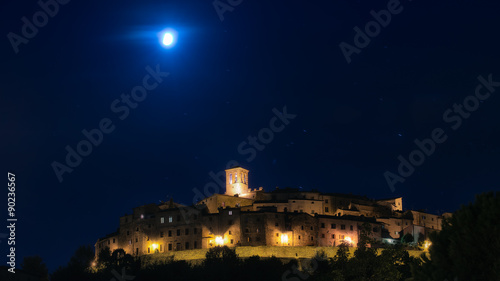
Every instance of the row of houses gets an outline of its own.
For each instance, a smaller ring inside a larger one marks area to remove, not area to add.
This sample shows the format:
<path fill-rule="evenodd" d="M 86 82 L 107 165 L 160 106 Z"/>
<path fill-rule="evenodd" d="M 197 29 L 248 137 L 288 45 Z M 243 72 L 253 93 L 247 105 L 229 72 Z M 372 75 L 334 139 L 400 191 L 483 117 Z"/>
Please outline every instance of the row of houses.
<path fill-rule="evenodd" d="M 412 234 L 416 240 L 426 238 L 429 232 L 441 230 L 442 216 L 411 210 L 403 211 L 402 197 L 377 200 L 357 195 L 333 193 L 322 193 L 318 191 L 303 191 L 299 189 L 277 189 L 266 193 L 263 188 L 253 189 L 248 188 L 248 170 L 238 167 L 226 170 L 226 194 L 215 194 L 202 200 L 193 206 L 185 206 L 171 201 L 158 204 L 150 204 L 134 208 L 132 214 L 122 215 L 117 231 L 99 239 L 95 244 L 96 254 L 107 246 L 112 250 L 122 248 L 127 253 L 138 256 L 159 252 L 164 252 L 215 247 L 219 245 L 226 245 L 230 247 L 243 246 L 334 246 L 344 243 L 355 246 L 358 242 L 360 231 L 365 227 L 369 227 L 372 238 L 379 242 L 394 243 L 407 233 Z"/>

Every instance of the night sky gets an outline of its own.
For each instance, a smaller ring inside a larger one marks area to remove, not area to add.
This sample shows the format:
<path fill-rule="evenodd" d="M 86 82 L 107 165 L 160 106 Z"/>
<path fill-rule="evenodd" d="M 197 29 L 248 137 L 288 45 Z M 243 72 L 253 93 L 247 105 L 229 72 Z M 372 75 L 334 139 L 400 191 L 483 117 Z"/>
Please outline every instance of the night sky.
<path fill-rule="evenodd" d="M 476 193 L 500 189 L 498 183 L 500 148 L 500 87 L 492 81 L 500 81 L 499 3 L 488 1 L 394 1 L 273 1 L 221 0 L 213 4 L 211 0 L 155 1 L 65 1 L 38 31 L 25 30 L 30 38 L 23 37 L 23 16 L 33 23 L 33 15 L 42 9 L 36 1 L 3 1 L 1 5 L 1 93 L 0 97 L 1 173 L 13 172 L 16 176 L 16 255 L 19 268 L 24 255 L 41 255 L 51 271 L 67 262 L 78 246 L 95 243 L 96 239 L 117 230 L 120 217 L 139 205 L 170 200 L 189 205 L 212 179 L 209 174 L 223 171 L 231 160 L 250 170 L 250 187 L 272 190 L 277 186 L 362 195 L 375 198 L 403 196 L 405 209 L 423 209 L 433 213 L 453 211 L 473 200 Z M 385 171 L 398 175 L 399 154 L 406 159 L 417 146 L 413 141 L 432 138 L 433 131 L 440 128 L 446 136 L 404 182 L 397 182 L 392 192 L 384 176 Z M 71 168 L 66 162 L 67 146 L 76 151 L 79 142 L 87 139 L 82 132 L 98 128 L 103 125 L 107 131 L 87 155 Z M 357 35 L 359 49 L 355 45 L 356 27 L 363 32 L 374 17 L 369 11 L 389 10 L 394 12 L 384 26 L 371 24 L 369 42 Z M 171 48 L 162 48 L 157 36 L 165 27 L 177 31 L 177 43 Z M 7 191 L 4 187 L 2 194 L 0 233 L 6 233 Z M 70 169 L 59 181 L 53 166 L 56 161 Z M 0 259 L 5 266 L 7 250 L 5 237 L 0 236 Z M 132 91 L 142 100 L 126 105 L 121 96 L 130 96 Z M 471 111 L 451 112 L 466 100 Z M 343 41 L 352 51 L 347 60 L 340 47 Z M 491 95 L 485 99 L 489 88 L 478 80 L 479 75 L 490 82 Z M 149 89 L 144 96 L 139 90 L 146 76 Z M 253 148 L 248 139 L 260 135 L 261 141 Z M 478 84 L 483 100 L 474 97 Z M 269 130 L 271 120 L 277 132 Z"/>

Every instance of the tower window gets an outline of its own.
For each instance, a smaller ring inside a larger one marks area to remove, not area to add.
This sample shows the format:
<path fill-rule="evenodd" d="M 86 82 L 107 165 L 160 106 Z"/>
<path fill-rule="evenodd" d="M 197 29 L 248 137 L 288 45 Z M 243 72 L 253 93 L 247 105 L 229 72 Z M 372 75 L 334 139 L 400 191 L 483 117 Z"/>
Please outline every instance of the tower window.
<path fill-rule="evenodd" d="M 237 183 L 237 174 L 235 174 L 235 183 Z"/>
<path fill-rule="evenodd" d="M 232 184 L 232 175 L 230 172 L 229 177 L 229 183 Z"/>

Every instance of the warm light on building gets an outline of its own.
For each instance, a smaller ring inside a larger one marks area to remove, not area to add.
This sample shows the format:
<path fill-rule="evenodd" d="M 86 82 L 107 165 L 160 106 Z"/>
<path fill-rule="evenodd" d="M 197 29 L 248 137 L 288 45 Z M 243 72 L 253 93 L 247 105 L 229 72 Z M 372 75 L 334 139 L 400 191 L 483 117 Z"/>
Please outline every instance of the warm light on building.
<path fill-rule="evenodd" d="M 281 245 L 288 245 L 288 235 L 286 234 L 281 234 Z"/>
<path fill-rule="evenodd" d="M 217 246 L 221 246 L 224 245 L 224 240 L 222 236 L 216 236 L 215 239 L 215 243 Z"/>
<path fill-rule="evenodd" d="M 428 240 L 425 240 L 423 244 L 424 251 L 428 251 L 429 247 L 433 244 Z"/>
<path fill-rule="evenodd" d="M 344 241 L 350 244 L 352 243 L 352 239 L 349 237 L 345 237 Z"/>

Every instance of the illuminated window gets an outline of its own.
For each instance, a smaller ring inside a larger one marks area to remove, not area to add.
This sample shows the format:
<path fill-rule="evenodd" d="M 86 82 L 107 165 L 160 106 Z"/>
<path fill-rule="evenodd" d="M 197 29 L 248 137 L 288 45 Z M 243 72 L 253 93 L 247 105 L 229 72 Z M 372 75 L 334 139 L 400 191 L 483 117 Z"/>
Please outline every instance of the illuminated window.
<path fill-rule="evenodd" d="M 232 174 L 231 173 L 229 174 L 230 184 L 232 184 Z"/>
<path fill-rule="evenodd" d="M 172 216 L 169 216 L 169 223 L 172 223 Z"/>
<path fill-rule="evenodd" d="M 141 214 L 140 217 L 142 219 L 144 219 L 144 214 Z"/>
<path fill-rule="evenodd" d="M 233 182 L 237 183 L 237 174 L 235 174 L 235 181 Z"/>
<path fill-rule="evenodd" d="M 232 211 L 229 211 L 228 214 L 231 215 L 233 214 Z"/>
<path fill-rule="evenodd" d="M 160 222 L 163 224 L 165 221 L 164 217 L 161 217 Z"/>

